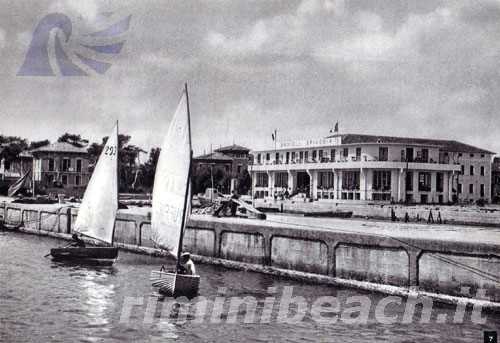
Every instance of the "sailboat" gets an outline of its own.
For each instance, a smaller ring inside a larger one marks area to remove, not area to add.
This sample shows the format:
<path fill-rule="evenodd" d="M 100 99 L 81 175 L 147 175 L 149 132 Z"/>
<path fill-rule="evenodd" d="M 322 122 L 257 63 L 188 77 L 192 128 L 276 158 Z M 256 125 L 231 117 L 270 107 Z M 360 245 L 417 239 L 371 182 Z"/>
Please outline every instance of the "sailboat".
<path fill-rule="evenodd" d="M 189 275 L 178 273 L 180 264 L 183 242 L 183 234 L 189 213 L 189 209 L 191 196 L 190 183 L 191 161 L 192 157 L 190 119 L 188 90 L 186 85 L 162 145 L 156 169 L 153 190 L 151 225 L 152 231 L 151 239 L 157 247 L 164 249 L 177 258 L 177 264 L 175 270 L 165 271 L 153 271 L 151 277 L 152 285 L 159 288 L 160 293 L 169 296 L 192 296 L 198 293 L 200 275 Z"/>
<path fill-rule="evenodd" d="M 74 232 L 97 241 L 104 244 L 106 246 L 78 247 L 71 247 L 55 248 L 51 249 L 50 254 L 54 260 L 61 260 L 88 263 L 95 263 L 107 265 L 113 264 L 118 255 L 118 248 L 112 246 L 113 242 L 114 230 L 116 214 L 118 209 L 118 122 L 117 122 L 102 151 L 90 180 L 87 186 L 82 202 L 80 206 L 75 224 Z"/>

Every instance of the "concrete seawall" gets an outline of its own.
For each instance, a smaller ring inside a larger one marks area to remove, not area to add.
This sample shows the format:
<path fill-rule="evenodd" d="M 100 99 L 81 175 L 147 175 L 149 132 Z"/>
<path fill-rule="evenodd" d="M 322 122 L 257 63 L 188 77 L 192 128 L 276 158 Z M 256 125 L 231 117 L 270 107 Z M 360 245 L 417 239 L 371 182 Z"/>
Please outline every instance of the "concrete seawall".
<path fill-rule="evenodd" d="M 261 221 L 230 218 L 219 219 L 205 216 L 192 215 L 185 233 L 184 249 L 201 256 L 203 261 L 227 261 L 226 265 L 240 264 L 257 271 L 287 271 L 307 274 L 320 279 L 337 280 L 339 284 L 359 285 L 363 288 L 383 291 L 394 286 L 404 289 L 416 289 L 426 292 L 440 293 L 453 296 L 466 296 L 500 303 L 500 239 L 495 231 L 495 240 L 474 239 L 475 235 L 460 235 L 460 240 L 450 237 L 431 239 L 405 233 L 404 228 L 393 236 L 383 234 L 376 227 L 358 231 L 345 229 L 346 221 L 329 221 L 331 227 L 308 226 L 270 220 Z M 4 204 L 0 209 L 0 214 L 9 225 L 22 225 L 31 232 L 50 233 L 63 236 L 70 233 L 78 210 L 69 208 L 56 210 L 54 206 Z M 155 252 L 150 238 L 150 222 L 147 215 L 130 213 L 121 210 L 116 220 L 115 242 L 129 250 Z M 486 296 L 477 294 L 478 289 L 486 289 Z M 463 287 L 469 287 L 469 294 L 463 294 Z M 361 228 L 359 222 L 348 222 Z"/>

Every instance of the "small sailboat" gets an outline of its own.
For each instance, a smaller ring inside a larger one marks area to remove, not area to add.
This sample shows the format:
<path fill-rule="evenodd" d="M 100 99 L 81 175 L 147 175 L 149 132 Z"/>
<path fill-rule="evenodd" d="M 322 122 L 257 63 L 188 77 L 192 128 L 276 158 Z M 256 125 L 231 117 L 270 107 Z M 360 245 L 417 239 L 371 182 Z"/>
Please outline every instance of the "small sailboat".
<path fill-rule="evenodd" d="M 118 248 L 112 246 L 113 242 L 114 230 L 116 214 L 118 209 L 118 122 L 117 122 L 104 147 L 101 153 L 93 173 L 85 191 L 83 199 L 79 209 L 75 225 L 74 232 L 87 237 L 104 244 L 106 246 L 76 247 L 69 247 L 55 248 L 51 249 L 50 254 L 54 260 L 60 260 L 87 263 L 94 263 L 108 265 L 113 264 L 118 255 Z"/>
<path fill-rule="evenodd" d="M 169 296 L 193 296 L 197 294 L 200 280 L 200 275 L 190 275 L 179 273 L 183 242 L 183 232 L 189 215 L 190 197 L 190 178 L 192 151 L 191 146 L 191 137 L 189 103 L 187 84 L 185 88 L 162 145 L 156 169 L 153 191 L 151 224 L 152 232 L 151 238 L 156 246 L 169 251 L 177 260 L 176 269 L 167 271 L 153 271 L 151 275 L 152 286 L 159 288 L 160 293 Z"/>

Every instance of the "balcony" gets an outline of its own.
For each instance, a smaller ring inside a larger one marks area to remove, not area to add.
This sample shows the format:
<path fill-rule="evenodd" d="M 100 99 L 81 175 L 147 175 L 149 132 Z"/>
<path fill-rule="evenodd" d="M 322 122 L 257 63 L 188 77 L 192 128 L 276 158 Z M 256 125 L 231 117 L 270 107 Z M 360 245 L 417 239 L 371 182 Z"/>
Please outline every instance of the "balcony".
<path fill-rule="evenodd" d="M 418 170 L 441 171 L 460 171 L 460 165 L 456 164 L 437 163 L 433 161 L 429 162 L 407 162 L 399 160 L 391 161 L 381 161 L 375 160 L 359 159 L 353 157 L 349 159 L 343 158 L 333 161 L 324 157 L 321 161 L 312 159 L 304 160 L 297 159 L 288 163 L 283 163 L 286 161 L 265 161 L 264 163 L 251 165 L 251 171 L 276 171 L 303 170 L 340 169 L 360 169 L 364 168 L 371 169 L 399 169 Z"/>

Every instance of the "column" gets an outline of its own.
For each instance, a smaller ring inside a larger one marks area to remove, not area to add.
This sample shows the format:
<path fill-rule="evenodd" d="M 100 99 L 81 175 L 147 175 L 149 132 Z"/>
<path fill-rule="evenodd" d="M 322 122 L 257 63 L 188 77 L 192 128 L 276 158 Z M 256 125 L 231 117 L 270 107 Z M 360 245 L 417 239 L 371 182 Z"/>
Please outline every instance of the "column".
<path fill-rule="evenodd" d="M 336 174 L 336 195 L 336 199 L 339 200 L 341 199 L 342 181 L 342 170 L 338 170 Z"/>
<path fill-rule="evenodd" d="M 416 203 L 420 202 L 420 193 L 418 189 L 418 181 L 419 173 L 417 170 L 413 170 L 413 201 L 418 202 Z"/>
<path fill-rule="evenodd" d="M 437 198 L 436 193 L 437 191 L 436 186 L 436 182 L 437 176 L 436 171 L 432 171 L 431 174 L 431 192 L 429 200 L 429 202 L 434 203 L 432 202 L 437 202 Z"/>
<path fill-rule="evenodd" d="M 446 203 L 452 200 L 449 197 L 449 185 L 450 173 L 448 172 L 443 172 L 443 202 Z"/>
<path fill-rule="evenodd" d="M 399 188 L 399 176 L 400 172 L 396 169 L 392 169 L 394 170 L 391 170 L 391 200 L 397 201 L 398 199 L 400 186 Z"/>
<path fill-rule="evenodd" d="M 402 167 L 399 171 L 398 175 L 398 179 L 399 189 L 397 201 L 399 202 L 403 202 L 405 200 L 406 184 L 405 179 L 406 181 L 406 173 L 404 169 Z"/>
<path fill-rule="evenodd" d="M 317 197 L 318 179 L 318 171 L 316 170 L 312 170 L 314 171 L 311 171 L 312 176 L 312 180 L 311 185 L 312 183 L 311 192 L 311 197 L 314 199 L 318 198 Z"/>
<path fill-rule="evenodd" d="M 453 171 L 452 170 L 451 174 L 447 174 L 449 175 L 448 180 L 448 201 L 453 201 L 453 183 L 455 172 Z M 458 185 L 457 187 L 457 193 L 458 191 Z"/>
<path fill-rule="evenodd" d="M 290 170 L 288 170 L 288 183 L 289 193 L 292 194 L 295 190 L 295 185 L 293 172 Z"/>
<path fill-rule="evenodd" d="M 360 200 L 367 200 L 367 182 L 366 169 L 362 168 L 360 168 Z"/>

